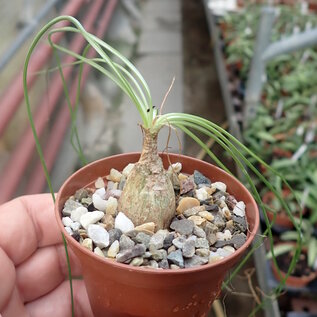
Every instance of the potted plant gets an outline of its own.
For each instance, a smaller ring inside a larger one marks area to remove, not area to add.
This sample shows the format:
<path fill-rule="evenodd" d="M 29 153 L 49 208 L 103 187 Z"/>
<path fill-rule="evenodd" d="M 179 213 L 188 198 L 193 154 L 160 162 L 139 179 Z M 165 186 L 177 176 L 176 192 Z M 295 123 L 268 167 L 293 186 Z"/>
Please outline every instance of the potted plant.
<path fill-rule="evenodd" d="M 267 206 L 268 211 L 267 213 L 269 220 L 279 227 L 283 229 L 289 229 L 293 228 L 293 223 L 289 218 L 287 213 L 283 209 L 279 201 L 275 196 L 273 192 L 267 191 L 263 196 L 263 201 Z M 301 209 L 297 204 L 297 200 L 294 196 L 288 189 L 281 190 L 281 194 L 285 201 L 287 201 L 289 205 L 294 216 L 298 218 L 306 213 L 306 208 Z"/>
<path fill-rule="evenodd" d="M 314 280 L 316 277 L 317 253 L 317 240 L 314 234 L 314 229 L 312 223 L 305 219 L 301 220 L 302 236 L 302 250 L 299 259 L 294 268 L 294 270 L 286 280 L 286 286 L 295 287 L 299 288 L 304 287 Z M 271 265 L 275 278 L 278 280 L 285 277 L 287 269 L 292 258 L 292 254 L 296 251 L 296 242 L 293 241 L 297 239 L 297 233 L 294 231 L 286 231 L 281 234 L 280 237 L 281 242 L 277 243 L 274 248 L 277 261 L 282 272 L 279 273 L 272 261 Z M 269 252 L 267 257 L 270 259 L 273 253 Z"/>
<path fill-rule="evenodd" d="M 142 152 L 117 155 L 94 162 L 84 167 L 68 178 L 58 193 L 55 203 L 56 216 L 65 240 L 65 250 L 69 245 L 79 259 L 83 269 L 83 276 L 95 316 L 196 316 L 205 316 L 213 301 L 221 290 L 222 281 L 230 268 L 237 263 L 246 249 L 255 237 L 259 222 L 256 200 L 265 210 L 254 184 L 243 165 L 244 164 L 278 196 L 278 191 L 256 170 L 247 157 L 258 160 L 271 170 L 264 162 L 226 131 L 206 119 L 183 113 L 162 113 L 162 109 L 153 106 L 149 89 L 142 76 L 132 64 L 116 50 L 100 39 L 86 31 L 77 20 L 69 16 L 63 16 L 54 19 L 44 26 L 35 38 L 27 55 L 23 78 L 27 108 L 38 151 L 41 158 L 50 188 L 50 181 L 32 117 L 27 87 L 28 64 L 33 51 L 44 34 L 48 31 L 48 40 L 59 63 L 58 51 L 73 56 L 80 67 L 80 74 L 84 63 L 88 64 L 113 80 L 130 98 L 139 111 L 142 120 L 143 144 Z M 222 184 L 228 186 L 228 195 L 234 195 L 236 200 L 230 200 L 235 207 L 238 201 L 243 201 L 246 206 L 245 214 L 248 225 L 248 232 L 243 244 L 230 255 L 218 261 L 204 265 L 175 270 L 170 269 L 162 270 L 137 267 L 116 262 L 97 255 L 80 244 L 65 229 L 61 216 L 67 200 L 79 190 L 93 191 L 97 189 L 96 181 L 101 178 L 101 182 L 107 182 L 107 177 L 113 173 L 113 169 L 120 172 L 130 163 L 135 164 L 125 182 L 118 202 L 120 211 L 133 227 L 151 223 L 158 230 L 167 230 L 178 216 L 182 219 L 183 215 L 175 214 L 175 194 L 172 180 L 175 173 L 172 165 L 169 175 L 166 170 L 173 163 L 181 163 L 183 174 L 192 174 L 196 170 L 203 172 L 204 178 L 222 183 L 215 190 L 219 192 L 225 190 Z M 159 154 L 157 148 L 157 136 L 163 126 L 178 128 L 193 138 L 222 169 L 201 161 L 175 154 Z M 238 181 L 197 136 L 198 131 L 215 139 L 232 157 L 241 168 L 255 200 L 244 186 Z M 79 33 L 84 37 L 88 44 L 82 54 L 77 54 L 64 47 L 54 43 L 52 35 L 57 32 Z M 68 21 L 72 26 L 48 30 L 60 21 Z M 91 46 L 98 54 L 98 58 L 87 58 L 87 52 Z M 292 219 L 289 208 L 280 197 L 283 205 Z M 63 80 L 63 67 L 58 63 L 58 69 Z M 269 221 L 266 233 L 272 237 Z M 74 123 L 74 111 L 69 103 L 72 118 Z M 247 260 L 246 256 L 239 265 L 240 268 Z M 276 289 L 275 294 L 279 293 L 281 289 Z M 54 192 L 51 197 L 55 200 Z M 67 88 L 65 84 L 65 89 L 67 97 Z M 296 223 L 295 228 L 299 230 Z"/>

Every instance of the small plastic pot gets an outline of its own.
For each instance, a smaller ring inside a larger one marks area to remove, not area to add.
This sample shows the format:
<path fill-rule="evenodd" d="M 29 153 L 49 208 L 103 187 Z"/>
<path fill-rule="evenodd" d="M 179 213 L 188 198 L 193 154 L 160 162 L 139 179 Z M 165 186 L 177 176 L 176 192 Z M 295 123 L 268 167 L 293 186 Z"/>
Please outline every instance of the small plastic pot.
<path fill-rule="evenodd" d="M 184 173 L 193 173 L 195 168 L 214 181 L 221 181 L 227 184 L 228 191 L 238 199 L 244 201 L 246 205 L 246 215 L 249 227 L 246 243 L 239 249 L 231 255 L 217 262 L 198 267 L 175 270 L 146 269 L 138 267 L 133 267 L 103 258 L 83 247 L 66 232 L 61 221 L 61 211 L 66 200 L 79 189 L 87 186 L 92 187 L 96 179 L 108 175 L 111 168 L 121 170 L 129 163 L 137 162 L 141 153 L 132 153 L 113 156 L 97 161 L 84 167 L 68 178 L 58 193 L 55 208 L 56 217 L 60 228 L 67 240 L 68 246 L 74 251 L 82 266 L 83 275 L 92 309 L 95 317 L 105 316 L 110 317 L 125 317 L 129 316 L 148 317 L 174 316 L 191 317 L 196 316 L 203 317 L 207 315 L 212 303 L 221 291 L 221 285 L 228 270 L 234 266 L 239 260 L 251 243 L 257 231 L 259 223 L 259 214 L 257 205 L 249 192 L 237 179 L 220 169 L 208 163 L 192 158 L 176 154 L 162 155 L 164 166 L 168 168 L 169 162 L 182 162 Z"/>
<path fill-rule="evenodd" d="M 285 283 L 287 286 L 297 288 L 302 288 L 306 286 L 316 278 L 316 272 L 311 272 L 309 275 L 295 276 L 290 275 L 287 279 Z M 277 270 L 275 266 L 271 260 L 271 266 L 273 274 L 276 280 L 279 281 L 281 280 Z M 283 279 L 286 275 L 286 273 L 282 271 L 280 271 L 281 276 Z M 303 248 L 301 252 L 307 253 L 307 249 Z M 294 242 L 294 250 L 296 246 Z M 286 244 L 284 243 L 279 243 L 282 244 Z M 279 255 L 282 256 L 284 255 Z"/>

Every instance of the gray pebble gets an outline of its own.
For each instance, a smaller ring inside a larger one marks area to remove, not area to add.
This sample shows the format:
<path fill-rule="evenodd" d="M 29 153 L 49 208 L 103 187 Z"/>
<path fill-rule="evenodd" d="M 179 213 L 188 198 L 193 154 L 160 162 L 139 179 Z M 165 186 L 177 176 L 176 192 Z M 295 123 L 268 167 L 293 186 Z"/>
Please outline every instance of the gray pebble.
<path fill-rule="evenodd" d="M 163 248 L 165 238 L 166 238 L 169 233 L 167 230 L 158 230 L 151 238 L 149 244 L 149 251 L 156 250 Z"/>
<path fill-rule="evenodd" d="M 230 240 L 220 240 L 216 241 L 216 242 L 214 246 L 217 248 L 221 248 L 225 246 L 230 245 L 230 246 L 233 245 L 232 241 Z"/>
<path fill-rule="evenodd" d="M 231 240 L 232 242 L 233 247 L 236 249 L 238 249 L 243 246 L 243 245 L 246 241 L 246 237 L 247 238 L 245 234 L 243 233 L 239 233 L 241 234 L 237 234 L 233 236 Z"/>
<path fill-rule="evenodd" d="M 183 236 L 179 236 L 181 237 L 178 237 L 174 239 L 173 240 L 172 242 L 175 247 L 179 249 L 182 249 L 185 242 L 186 242 L 186 238 Z"/>
<path fill-rule="evenodd" d="M 76 200 L 80 201 L 84 198 L 87 198 L 89 195 L 89 193 L 87 189 L 83 188 L 82 188 L 78 190 L 77 190 L 74 196 Z"/>
<path fill-rule="evenodd" d="M 246 241 L 246 235 L 243 233 L 239 233 L 241 234 L 235 234 L 230 240 L 224 241 L 217 241 L 214 247 L 221 248 L 225 246 L 232 246 L 236 249 L 239 249 Z"/>
<path fill-rule="evenodd" d="M 205 238 L 197 238 L 195 242 L 195 247 L 198 248 L 205 249 L 209 249 L 209 243 L 207 239 Z"/>
<path fill-rule="evenodd" d="M 151 252 L 152 259 L 156 261 L 160 261 L 167 258 L 167 251 L 165 249 L 161 249 L 159 250 L 155 250 Z"/>
<path fill-rule="evenodd" d="M 116 228 L 112 229 L 108 231 L 109 235 L 109 242 L 110 246 L 115 240 L 120 240 L 121 234 L 122 236 L 122 231 L 119 229 L 114 229 Z"/>
<path fill-rule="evenodd" d="M 206 234 L 204 230 L 201 228 L 195 225 L 194 229 L 193 230 L 193 234 L 200 238 L 206 238 Z"/>
<path fill-rule="evenodd" d="M 212 194 L 214 200 L 216 201 L 221 200 L 221 196 L 222 198 L 224 195 L 224 197 L 228 196 L 228 193 L 225 192 L 221 190 L 217 190 L 214 194 L 213 192 L 213 196 Z"/>
<path fill-rule="evenodd" d="M 184 264 L 185 268 L 188 268 L 197 266 L 207 264 L 209 260 L 208 257 L 203 257 L 196 255 L 193 256 L 193 257 L 186 259 L 185 260 Z"/>
<path fill-rule="evenodd" d="M 82 206 L 83 205 L 79 203 L 72 199 L 68 199 L 66 202 L 62 211 L 63 215 L 68 216 L 72 215 L 71 214 L 71 211 L 77 208 Z"/>
<path fill-rule="evenodd" d="M 197 207 L 193 207 L 188 209 L 183 212 L 185 213 L 183 213 L 186 218 L 189 218 L 191 216 L 196 215 L 201 211 L 205 210 L 204 206 L 195 206 Z"/>
<path fill-rule="evenodd" d="M 194 181 L 196 185 L 203 184 L 210 185 L 211 183 L 210 179 L 206 177 L 201 173 L 199 171 L 195 170 L 194 173 Z"/>
<path fill-rule="evenodd" d="M 180 220 L 176 220 L 171 223 L 170 228 L 183 235 L 188 235 L 192 234 L 194 227 L 194 222 L 190 220 L 184 219 Z"/>
<path fill-rule="evenodd" d="M 134 258 L 142 256 L 145 252 L 146 251 L 146 247 L 145 246 L 141 244 L 136 244 L 132 249 L 128 249 L 121 251 L 117 254 L 116 259 L 118 262 L 123 263 L 129 261 Z"/>
<path fill-rule="evenodd" d="M 137 243 L 141 243 L 145 245 L 148 248 L 151 237 L 151 236 L 143 232 L 138 232 L 140 233 L 137 233 L 136 237 L 132 239 L 133 241 Z"/>
<path fill-rule="evenodd" d="M 135 245 L 135 242 L 127 236 L 124 234 L 123 233 L 120 237 L 119 243 L 120 245 L 120 252 L 124 250 L 128 250 L 132 249 Z"/>
<path fill-rule="evenodd" d="M 207 204 L 209 205 L 204 205 L 206 210 L 207 211 L 211 212 L 215 212 L 219 211 L 219 206 L 215 204 L 210 204 L 212 205 Z"/>
<path fill-rule="evenodd" d="M 247 223 L 245 217 L 241 217 L 233 215 L 232 219 L 235 227 L 239 230 L 243 232 L 245 232 L 247 229 Z"/>
<path fill-rule="evenodd" d="M 213 223 L 216 227 L 217 225 L 218 230 L 221 231 L 225 228 L 226 223 L 222 215 L 218 212 L 214 213 L 213 211 L 212 214 L 214 217 Z"/>
<path fill-rule="evenodd" d="M 183 256 L 186 258 L 191 258 L 195 253 L 195 240 L 190 238 L 185 241 L 185 242 L 182 249 Z"/>
<path fill-rule="evenodd" d="M 169 233 L 166 237 L 163 242 L 163 248 L 167 250 L 172 244 L 173 239 L 174 241 L 175 235 L 174 233 Z"/>
<path fill-rule="evenodd" d="M 184 259 L 182 253 L 182 251 L 178 249 L 178 250 L 175 251 L 170 253 L 167 257 L 167 258 L 172 264 L 176 264 L 178 266 L 182 268 L 184 267 Z"/>
<path fill-rule="evenodd" d="M 167 259 L 164 259 L 158 263 L 158 267 L 163 269 L 167 269 L 169 268 L 169 264 Z"/>

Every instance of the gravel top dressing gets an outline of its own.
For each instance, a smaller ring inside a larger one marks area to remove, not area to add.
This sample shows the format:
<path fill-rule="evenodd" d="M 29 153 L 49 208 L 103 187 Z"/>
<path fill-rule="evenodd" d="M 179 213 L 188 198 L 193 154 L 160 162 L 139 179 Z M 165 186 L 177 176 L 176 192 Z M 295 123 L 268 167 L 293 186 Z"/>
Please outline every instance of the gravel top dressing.
<path fill-rule="evenodd" d="M 246 242 L 248 226 L 245 216 L 245 205 L 243 201 L 238 201 L 227 192 L 226 184 L 215 180 L 210 180 L 200 172 L 195 170 L 191 176 L 181 173 L 182 167 L 181 163 L 175 163 L 169 167 L 168 172 L 174 187 L 177 206 L 175 216 L 172 220 L 168 229 L 162 229 L 157 231 L 154 223 L 150 222 L 135 226 L 131 220 L 118 209 L 118 202 L 127 178 L 135 164 L 128 164 L 122 171 L 112 170 L 105 180 L 100 177 L 95 181 L 95 188 L 84 188 L 79 190 L 66 201 L 62 213 L 62 221 L 67 232 L 83 246 L 102 257 L 129 265 L 162 269 L 175 269 L 188 268 L 214 262 L 232 254 Z"/>

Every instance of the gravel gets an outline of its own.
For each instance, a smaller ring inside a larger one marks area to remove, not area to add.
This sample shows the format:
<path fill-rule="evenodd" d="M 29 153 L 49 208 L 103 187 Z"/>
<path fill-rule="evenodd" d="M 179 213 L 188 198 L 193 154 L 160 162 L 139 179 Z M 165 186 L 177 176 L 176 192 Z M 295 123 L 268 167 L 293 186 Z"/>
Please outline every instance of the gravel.
<path fill-rule="evenodd" d="M 134 167 L 134 164 L 128 164 L 121 172 L 111 168 L 110 175 L 96 179 L 94 189 L 87 188 L 78 190 L 66 202 L 62 211 L 62 221 L 67 232 L 84 247 L 90 250 L 99 256 L 110 259 L 133 266 L 160 269 L 176 269 L 189 268 L 218 261 L 232 254 L 246 242 L 248 226 L 245 215 L 246 207 L 244 201 L 237 201 L 235 197 L 226 192 L 227 188 L 226 184 L 215 179 L 210 179 L 195 169 L 193 175 L 181 174 L 182 165 L 176 162 L 168 171 L 169 175 L 174 178 L 175 190 L 175 195 L 177 203 L 175 216 L 172 221 L 169 228 L 155 232 L 155 223 L 146 223 L 135 227 L 132 221 L 122 212 L 118 208 L 118 202 L 126 179 Z"/>

